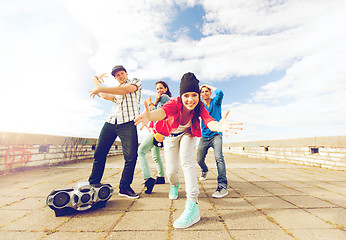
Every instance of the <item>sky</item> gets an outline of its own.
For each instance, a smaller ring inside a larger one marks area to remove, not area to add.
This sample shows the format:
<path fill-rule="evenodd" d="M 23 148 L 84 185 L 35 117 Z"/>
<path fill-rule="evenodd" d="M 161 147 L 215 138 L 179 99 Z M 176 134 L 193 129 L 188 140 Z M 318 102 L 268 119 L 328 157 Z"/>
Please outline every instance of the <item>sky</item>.
<path fill-rule="evenodd" d="M 116 86 L 117 82 L 110 74 L 112 67 L 121 63 L 127 70 L 130 78 L 140 78 L 143 84 L 142 101 L 149 96 L 155 97 L 155 81 L 162 80 L 167 82 L 174 97 L 178 96 L 180 79 L 185 72 L 193 72 L 202 84 L 207 83 L 224 91 L 224 96 L 222 108 L 223 112 L 230 110 L 228 121 L 243 122 L 245 128 L 236 135 L 226 134 L 223 142 L 236 142 L 309 137 L 346 135 L 346 27 L 346 1 L 342 0 L 217 0 L 133 0 L 129 1 L 111 0 L 1 0 L 0 5 L 0 47 L 1 85 L 0 104 L 1 108 L 0 131 L 47 134 L 65 136 L 97 138 L 113 103 L 97 98 L 90 98 L 88 91 L 93 89 L 92 76 L 104 73 L 109 74 L 104 86 Z M 141 113 L 145 108 L 141 104 Z M 140 138 L 145 133 L 140 131 Z"/>

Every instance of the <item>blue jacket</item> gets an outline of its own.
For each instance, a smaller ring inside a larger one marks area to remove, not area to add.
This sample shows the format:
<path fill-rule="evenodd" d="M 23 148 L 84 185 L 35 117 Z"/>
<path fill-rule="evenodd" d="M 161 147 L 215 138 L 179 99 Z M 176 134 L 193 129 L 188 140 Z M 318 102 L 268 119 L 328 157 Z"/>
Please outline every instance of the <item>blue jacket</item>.
<path fill-rule="evenodd" d="M 222 90 L 218 89 L 215 90 L 215 95 L 217 95 L 213 98 L 211 98 L 211 101 L 208 109 L 205 103 L 204 104 L 205 107 L 209 113 L 211 117 L 213 117 L 215 120 L 220 121 L 222 117 L 222 113 L 221 106 L 224 94 L 223 94 Z M 211 137 L 217 134 L 223 135 L 221 134 L 223 133 L 214 132 L 210 130 L 204 125 L 203 120 L 201 123 L 202 133 L 202 137 Z"/>

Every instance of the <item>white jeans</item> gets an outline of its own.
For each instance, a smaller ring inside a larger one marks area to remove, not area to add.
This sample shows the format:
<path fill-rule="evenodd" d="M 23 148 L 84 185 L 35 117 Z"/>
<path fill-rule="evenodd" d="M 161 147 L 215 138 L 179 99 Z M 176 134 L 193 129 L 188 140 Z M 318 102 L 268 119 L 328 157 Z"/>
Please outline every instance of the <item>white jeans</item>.
<path fill-rule="evenodd" d="M 187 200 L 197 202 L 197 198 L 199 194 L 199 190 L 197 178 L 196 168 L 196 164 L 193 158 L 193 154 L 195 146 L 196 137 L 191 137 L 190 133 L 185 133 L 176 137 L 166 137 L 164 141 L 164 151 L 166 163 L 166 173 L 168 180 L 170 184 L 177 185 L 179 181 L 179 156 L 181 161 L 181 165 L 183 172 L 185 180 L 185 188 Z"/>

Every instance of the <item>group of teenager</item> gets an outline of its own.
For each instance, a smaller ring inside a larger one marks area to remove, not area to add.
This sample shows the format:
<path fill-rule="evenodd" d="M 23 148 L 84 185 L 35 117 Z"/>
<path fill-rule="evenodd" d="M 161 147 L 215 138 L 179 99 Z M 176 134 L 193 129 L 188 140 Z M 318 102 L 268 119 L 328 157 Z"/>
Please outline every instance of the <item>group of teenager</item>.
<path fill-rule="evenodd" d="M 180 84 L 180 96 L 173 98 L 168 86 L 164 81 L 156 81 L 156 97 L 154 101 L 149 97 L 144 101 L 145 111 L 140 114 L 142 83 L 138 78 L 129 79 L 126 69 L 121 65 L 116 65 L 112 70 L 111 74 L 120 84 L 116 87 L 105 87 L 101 85 L 106 74 L 92 77 L 95 88 L 89 92 L 91 97 L 99 96 L 106 100 L 113 101 L 114 105 L 101 131 L 95 151 L 92 171 L 89 180 L 90 184 L 96 184 L 100 183 L 104 172 L 107 155 L 116 138 L 119 137 L 122 144 L 122 149 L 125 162 L 119 186 L 119 195 L 134 199 L 139 197 L 131 187 L 133 179 L 137 156 L 143 173 L 144 182 L 146 189 L 145 193 L 150 194 L 155 184 L 165 184 L 164 166 L 160 154 L 160 150 L 163 146 L 166 166 L 166 176 L 170 184 L 169 199 L 178 199 L 179 182 L 179 158 L 185 181 L 186 201 L 184 212 L 172 225 L 176 228 L 187 228 L 200 220 L 200 214 L 198 204 L 199 186 L 193 154 L 197 138 L 200 138 L 197 153 L 197 161 L 202 171 L 200 181 L 206 180 L 208 171 L 205 159 L 209 148 L 213 147 L 218 174 L 217 179 L 218 183 L 216 191 L 211 195 L 216 198 L 222 198 L 228 194 L 227 190 L 228 186 L 226 174 L 226 168 L 222 150 L 222 133 L 227 131 L 231 133 L 236 133 L 242 129 L 239 122 L 230 122 L 226 120 L 229 110 L 222 118 L 221 109 L 223 94 L 221 90 L 206 84 L 199 86 L 199 81 L 193 73 L 189 72 L 182 76 Z M 150 150 L 156 166 L 158 176 L 155 180 L 151 174 L 149 165 L 146 155 Z M 138 147 L 137 125 L 140 124 L 140 130 L 149 125 L 150 131 Z M 212 91 L 216 97 L 211 98 Z"/>

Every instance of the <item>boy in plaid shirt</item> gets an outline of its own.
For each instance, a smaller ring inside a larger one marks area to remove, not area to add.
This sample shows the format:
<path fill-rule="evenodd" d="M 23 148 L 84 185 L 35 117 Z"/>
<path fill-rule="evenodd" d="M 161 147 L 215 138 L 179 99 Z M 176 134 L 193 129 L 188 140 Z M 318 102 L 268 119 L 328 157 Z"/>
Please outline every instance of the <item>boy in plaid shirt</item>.
<path fill-rule="evenodd" d="M 128 79 L 128 74 L 125 68 L 121 65 L 117 65 L 112 70 L 112 74 L 119 83 L 119 87 L 104 87 L 99 83 L 103 82 L 103 77 L 108 77 L 104 74 L 92 77 L 95 87 L 91 92 L 90 96 L 94 98 L 96 95 L 106 100 L 113 101 L 115 103 L 108 118 L 105 123 L 99 137 L 94 156 L 94 160 L 92 172 L 89 178 L 90 184 L 96 184 L 100 183 L 104 171 L 107 155 L 116 138 L 119 136 L 122 144 L 122 147 L 125 163 L 119 187 L 119 195 L 128 197 L 129 198 L 137 198 L 140 196 L 134 192 L 130 185 L 132 184 L 136 162 L 137 161 L 138 141 L 137 129 L 134 124 L 134 120 L 140 113 L 140 103 L 142 87 L 142 82 L 138 79 Z"/>

